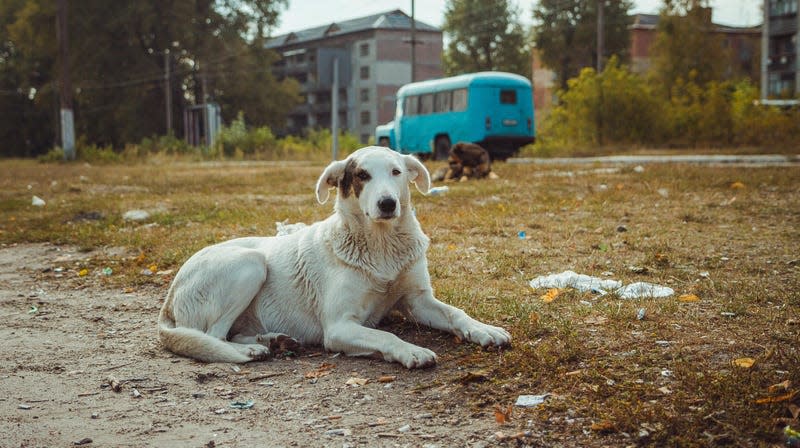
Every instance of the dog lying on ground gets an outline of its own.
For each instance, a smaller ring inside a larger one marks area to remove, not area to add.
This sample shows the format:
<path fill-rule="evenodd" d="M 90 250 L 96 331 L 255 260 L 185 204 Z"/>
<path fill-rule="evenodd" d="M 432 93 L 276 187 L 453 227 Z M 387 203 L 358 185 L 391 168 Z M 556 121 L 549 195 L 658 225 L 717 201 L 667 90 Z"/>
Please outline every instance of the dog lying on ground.
<path fill-rule="evenodd" d="M 471 143 L 459 142 L 450 148 L 448 162 L 448 167 L 440 170 L 435 173 L 433 181 L 447 181 L 454 180 L 465 181 L 469 179 L 479 179 L 487 177 L 496 178 L 496 176 L 491 170 L 491 161 L 488 151 L 476 144 Z"/>
<path fill-rule="evenodd" d="M 176 275 L 159 316 L 159 335 L 164 346 L 175 353 L 208 362 L 246 362 L 270 356 L 270 348 L 294 343 L 323 345 L 325 349 L 354 356 L 380 356 L 387 361 L 398 362 L 408 369 L 435 365 L 436 356 L 431 350 L 405 342 L 393 334 L 373 328 L 392 310 L 398 310 L 416 322 L 454 334 L 464 340 L 487 346 L 504 346 L 510 344 L 510 335 L 504 329 L 479 322 L 459 309 L 441 302 L 434 297 L 425 256 L 429 241 L 422 231 L 411 207 L 410 181 L 424 194 L 430 189 L 430 174 L 416 158 L 381 147 L 366 147 L 326 167 L 315 186 L 319 203 L 326 203 L 331 187 L 338 188 L 333 216 L 284 236 L 239 238 L 204 248 L 189 258 Z"/>

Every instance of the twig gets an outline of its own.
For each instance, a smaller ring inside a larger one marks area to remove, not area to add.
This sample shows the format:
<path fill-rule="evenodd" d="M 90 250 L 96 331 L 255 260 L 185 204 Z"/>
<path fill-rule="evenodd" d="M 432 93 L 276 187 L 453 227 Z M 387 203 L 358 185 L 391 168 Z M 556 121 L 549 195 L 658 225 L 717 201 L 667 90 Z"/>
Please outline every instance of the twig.
<path fill-rule="evenodd" d="M 109 371 L 113 370 L 130 365 L 134 363 L 135 363 L 135 361 L 131 361 L 126 363 L 125 363 L 110 367 L 104 369 L 101 371 Z"/>
<path fill-rule="evenodd" d="M 79 397 L 83 397 L 97 395 L 100 393 L 98 392 L 83 392 L 85 393 L 80 393 L 76 396 Z"/>

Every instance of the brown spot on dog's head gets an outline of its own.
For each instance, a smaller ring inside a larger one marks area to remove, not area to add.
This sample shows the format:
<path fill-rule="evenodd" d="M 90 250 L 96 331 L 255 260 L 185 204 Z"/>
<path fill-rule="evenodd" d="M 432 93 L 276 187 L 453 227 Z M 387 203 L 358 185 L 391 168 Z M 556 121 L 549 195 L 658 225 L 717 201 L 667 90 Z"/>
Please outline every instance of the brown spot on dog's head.
<path fill-rule="evenodd" d="M 345 168 L 344 173 L 338 185 L 342 198 L 347 198 L 352 190 L 357 199 L 360 195 L 365 183 L 369 181 L 371 177 L 367 171 L 359 167 L 355 160 L 350 159 Z"/>

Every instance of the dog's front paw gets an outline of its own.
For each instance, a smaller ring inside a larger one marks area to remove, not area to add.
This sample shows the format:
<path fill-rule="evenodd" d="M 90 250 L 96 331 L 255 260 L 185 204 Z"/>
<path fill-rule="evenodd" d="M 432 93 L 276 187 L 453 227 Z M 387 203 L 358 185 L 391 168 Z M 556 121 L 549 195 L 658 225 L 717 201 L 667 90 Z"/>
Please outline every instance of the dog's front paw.
<path fill-rule="evenodd" d="M 416 346 L 410 346 L 412 347 L 397 356 L 394 360 L 400 363 L 405 367 L 409 369 L 430 367 L 435 365 L 437 360 L 436 354 L 432 351 L 428 349 Z"/>
<path fill-rule="evenodd" d="M 511 336 L 505 329 L 477 322 L 464 330 L 464 339 L 474 343 L 476 343 L 484 347 L 494 346 L 499 347 L 510 345 L 511 340 Z"/>

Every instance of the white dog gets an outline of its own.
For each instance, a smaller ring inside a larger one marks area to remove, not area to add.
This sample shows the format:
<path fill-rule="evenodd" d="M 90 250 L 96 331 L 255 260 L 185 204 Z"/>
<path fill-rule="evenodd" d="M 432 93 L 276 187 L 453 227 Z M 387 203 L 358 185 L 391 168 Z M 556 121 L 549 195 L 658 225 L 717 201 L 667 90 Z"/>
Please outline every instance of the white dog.
<path fill-rule="evenodd" d="M 481 323 L 457 308 L 438 301 L 433 294 L 425 255 L 429 240 L 422 231 L 411 207 L 409 181 L 425 194 L 430 188 L 429 172 L 417 159 L 409 155 L 402 155 L 384 147 L 366 147 L 326 167 L 317 183 L 316 193 L 319 203 L 327 202 L 330 187 L 338 187 L 334 215 L 285 236 L 239 238 L 202 249 L 191 257 L 177 273 L 159 316 L 159 332 L 162 343 L 173 352 L 207 362 L 246 362 L 264 358 L 270 354 L 269 345 L 285 343 L 322 344 L 326 350 L 357 356 L 378 355 L 391 362 L 398 362 L 408 369 L 435 365 L 436 355 L 432 351 L 406 342 L 391 333 L 374 328 L 390 310 L 397 309 L 413 320 L 483 346 L 506 346 L 511 338 L 507 330 Z"/>

